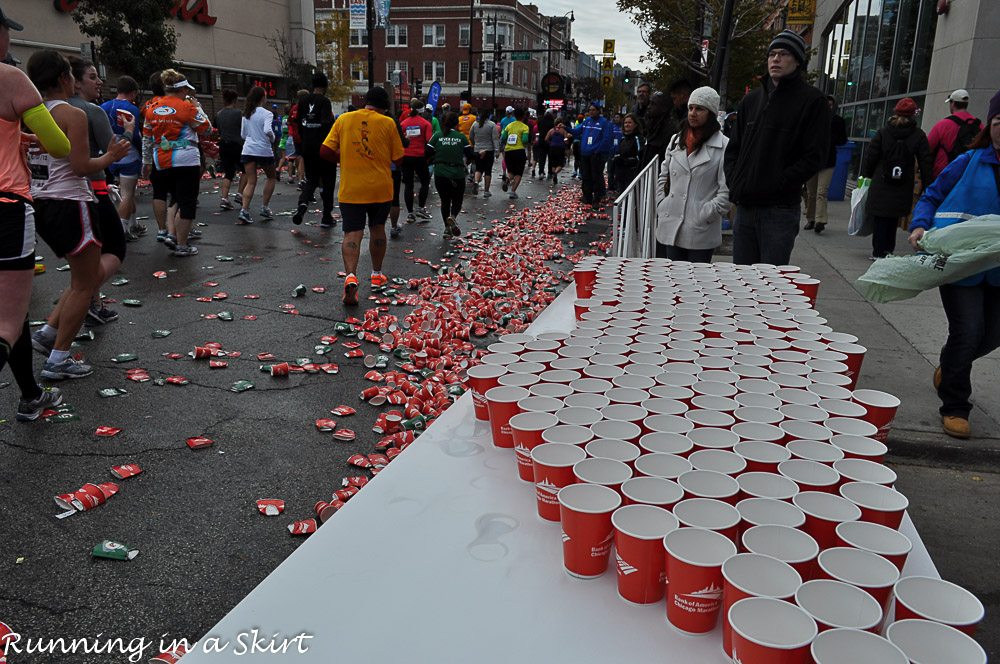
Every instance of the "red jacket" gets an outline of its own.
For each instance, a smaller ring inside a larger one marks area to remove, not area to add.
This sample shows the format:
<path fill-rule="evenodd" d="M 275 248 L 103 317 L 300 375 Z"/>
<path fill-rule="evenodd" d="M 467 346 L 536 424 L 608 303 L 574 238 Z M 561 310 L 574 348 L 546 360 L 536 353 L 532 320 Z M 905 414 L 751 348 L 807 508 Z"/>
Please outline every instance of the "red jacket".
<path fill-rule="evenodd" d="M 933 179 L 936 179 L 948 164 L 947 154 L 951 149 L 958 134 L 959 126 L 954 121 L 944 118 L 936 123 L 927 137 L 931 151 L 934 156 Z M 958 118 L 967 121 L 975 117 L 965 110 L 960 110 L 953 114 Z M 978 127 L 982 129 L 981 122 Z"/>

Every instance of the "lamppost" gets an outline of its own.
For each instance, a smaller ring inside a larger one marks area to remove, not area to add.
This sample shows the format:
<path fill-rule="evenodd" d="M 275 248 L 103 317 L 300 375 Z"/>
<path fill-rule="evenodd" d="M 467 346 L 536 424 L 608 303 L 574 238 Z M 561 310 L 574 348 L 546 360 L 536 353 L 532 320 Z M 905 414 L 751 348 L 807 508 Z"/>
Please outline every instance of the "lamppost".
<path fill-rule="evenodd" d="M 554 23 L 557 18 L 550 15 L 548 27 L 547 72 L 551 72 L 552 70 L 551 62 L 552 58 L 552 34 Z M 572 10 L 558 19 L 564 24 L 564 42 L 566 37 L 565 22 L 568 16 L 570 22 L 576 21 L 575 20 L 574 12 Z"/>

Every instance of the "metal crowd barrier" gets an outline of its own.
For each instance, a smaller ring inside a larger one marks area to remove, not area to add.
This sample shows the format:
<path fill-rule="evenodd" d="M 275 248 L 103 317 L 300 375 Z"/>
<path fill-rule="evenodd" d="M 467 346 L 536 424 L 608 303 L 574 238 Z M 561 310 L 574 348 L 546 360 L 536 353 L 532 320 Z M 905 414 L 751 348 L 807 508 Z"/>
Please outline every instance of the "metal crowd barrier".
<path fill-rule="evenodd" d="M 659 161 L 655 159 L 642 169 L 636 177 L 621 193 L 614 201 L 612 209 L 612 245 L 610 249 L 610 256 L 637 258 L 652 258 L 655 254 L 656 190 L 659 173 Z"/>

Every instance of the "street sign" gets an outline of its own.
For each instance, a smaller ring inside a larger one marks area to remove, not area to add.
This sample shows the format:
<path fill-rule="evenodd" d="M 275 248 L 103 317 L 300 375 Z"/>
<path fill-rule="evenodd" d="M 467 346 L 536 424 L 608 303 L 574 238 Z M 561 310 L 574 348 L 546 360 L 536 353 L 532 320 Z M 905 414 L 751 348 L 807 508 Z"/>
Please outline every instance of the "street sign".
<path fill-rule="evenodd" d="M 611 39 L 609 40 L 605 39 L 603 43 L 603 54 L 613 54 L 615 51 L 615 40 Z"/>
<path fill-rule="evenodd" d="M 602 71 L 613 71 L 614 67 L 614 58 L 608 57 L 602 58 Z"/>
<path fill-rule="evenodd" d="M 613 84 L 613 76 L 605 74 L 601 76 L 602 82 L 602 87 L 611 88 Z"/>
<path fill-rule="evenodd" d="M 531 56 L 530 52 L 512 52 L 510 58 L 513 61 L 526 60 L 530 60 Z"/>

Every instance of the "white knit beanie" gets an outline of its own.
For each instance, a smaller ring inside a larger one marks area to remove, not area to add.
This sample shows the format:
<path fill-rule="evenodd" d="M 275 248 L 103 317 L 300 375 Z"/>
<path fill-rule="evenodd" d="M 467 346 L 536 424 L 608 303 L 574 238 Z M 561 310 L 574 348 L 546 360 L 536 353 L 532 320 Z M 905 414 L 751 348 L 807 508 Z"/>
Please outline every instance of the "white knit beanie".
<path fill-rule="evenodd" d="M 713 115 L 717 115 L 720 102 L 720 96 L 713 88 L 706 86 L 695 89 L 689 94 L 688 105 L 698 105 L 708 109 Z"/>

